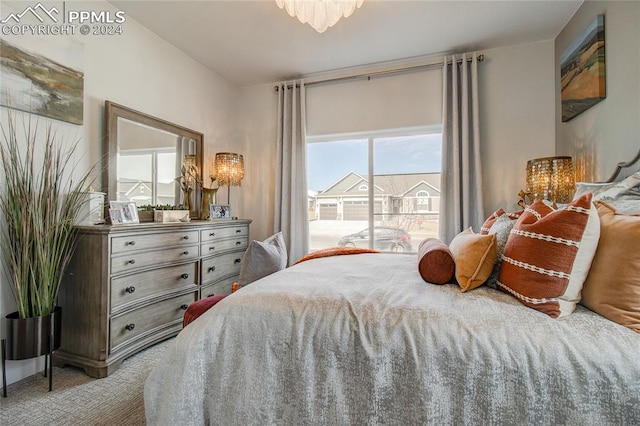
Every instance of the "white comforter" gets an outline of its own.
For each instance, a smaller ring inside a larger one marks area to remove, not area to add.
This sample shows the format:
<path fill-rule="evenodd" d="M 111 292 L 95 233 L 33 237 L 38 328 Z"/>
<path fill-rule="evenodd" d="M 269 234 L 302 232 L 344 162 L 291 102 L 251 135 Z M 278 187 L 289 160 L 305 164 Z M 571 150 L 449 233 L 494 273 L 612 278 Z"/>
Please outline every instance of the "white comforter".
<path fill-rule="evenodd" d="M 244 288 L 221 301 L 180 333 L 145 383 L 145 407 L 149 425 L 299 425 L 528 424 L 574 424 L 579 425 L 640 424 L 640 335 L 580 307 L 570 316 L 557 320 L 525 307 L 509 295 L 484 287 L 462 294 L 456 285 L 437 286 L 425 283 L 418 274 L 415 256 L 384 254 L 362 254 L 310 260 L 267 277 Z"/>

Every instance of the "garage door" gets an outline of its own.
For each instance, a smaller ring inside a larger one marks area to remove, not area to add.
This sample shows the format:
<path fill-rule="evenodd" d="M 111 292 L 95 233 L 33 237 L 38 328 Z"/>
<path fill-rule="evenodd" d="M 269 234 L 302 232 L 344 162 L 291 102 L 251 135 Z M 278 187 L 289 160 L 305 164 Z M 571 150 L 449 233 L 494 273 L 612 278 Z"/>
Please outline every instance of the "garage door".
<path fill-rule="evenodd" d="M 343 208 L 344 216 L 344 220 L 353 220 L 364 221 L 368 220 L 368 202 L 364 201 L 359 201 L 355 202 L 344 202 Z"/>
<path fill-rule="evenodd" d="M 324 204 L 319 206 L 319 215 L 318 219 L 321 220 L 337 220 L 337 204 Z"/>

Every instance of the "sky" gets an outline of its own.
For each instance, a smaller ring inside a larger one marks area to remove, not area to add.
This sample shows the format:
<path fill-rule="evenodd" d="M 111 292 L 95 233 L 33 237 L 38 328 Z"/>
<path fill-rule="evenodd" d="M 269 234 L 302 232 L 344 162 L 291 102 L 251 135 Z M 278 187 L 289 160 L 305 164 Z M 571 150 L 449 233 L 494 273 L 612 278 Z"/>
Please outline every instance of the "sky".
<path fill-rule="evenodd" d="M 374 174 L 396 174 L 437 172 L 441 171 L 441 156 L 442 152 L 441 133 L 415 136 L 374 139 Z M 368 139 L 357 139 L 344 141 L 311 143 L 307 144 L 308 185 L 309 189 L 315 191 L 325 190 L 341 178 L 351 171 L 358 173 L 366 177 L 368 173 Z"/>

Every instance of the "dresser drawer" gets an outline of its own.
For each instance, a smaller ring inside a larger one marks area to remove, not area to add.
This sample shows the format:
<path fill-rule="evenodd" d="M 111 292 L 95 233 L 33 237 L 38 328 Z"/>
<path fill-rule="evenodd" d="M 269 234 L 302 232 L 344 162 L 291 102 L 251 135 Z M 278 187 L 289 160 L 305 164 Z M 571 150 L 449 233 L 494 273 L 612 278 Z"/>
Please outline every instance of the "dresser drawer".
<path fill-rule="evenodd" d="M 236 238 L 232 238 L 216 240 L 213 240 L 202 243 L 201 248 L 201 256 L 207 256 L 219 253 L 220 252 L 229 250 L 234 249 L 246 249 L 248 244 L 248 237 L 238 237 Z"/>
<path fill-rule="evenodd" d="M 112 353 L 122 348 L 127 342 L 152 331 L 169 325 L 173 322 L 181 320 L 188 305 L 197 299 L 197 292 L 194 292 L 160 302 L 113 317 L 110 322 L 110 352 Z"/>
<path fill-rule="evenodd" d="M 115 274 L 123 272 L 132 271 L 142 268 L 158 264 L 192 260 L 199 258 L 199 246 L 192 245 L 148 252 L 134 252 L 116 257 L 115 255 L 111 260 L 111 273 Z"/>
<path fill-rule="evenodd" d="M 111 237 L 111 253 L 116 254 L 140 251 L 140 250 L 155 249 L 165 247 L 169 247 L 190 245 L 199 242 L 199 231 L 195 230 L 184 231 L 168 232 L 148 234 L 137 234 L 126 236 Z"/>
<path fill-rule="evenodd" d="M 215 295 L 224 294 L 230 294 L 231 292 L 233 283 L 238 280 L 235 275 L 234 277 L 227 278 L 220 281 L 215 282 L 210 285 L 204 286 L 201 289 L 201 293 L 200 297 L 204 298 Z"/>
<path fill-rule="evenodd" d="M 198 284 L 198 261 L 186 264 L 168 267 L 153 270 L 129 275 L 112 278 L 111 283 L 111 309 L 113 311 L 122 305 L 131 303 L 147 297 L 180 289 Z"/>
<path fill-rule="evenodd" d="M 202 262 L 202 284 L 209 283 L 228 276 L 237 276 L 239 273 L 242 259 L 244 252 L 240 251 L 224 254 L 205 259 Z"/>
<path fill-rule="evenodd" d="M 223 239 L 231 237 L 248 237 L 249 231 L 248 225 L 235 225 L 237 226 L 232 226 L 220 228 L 215 228 L 199 231 L 201 232 L 200 237 L 202 242 L 207 242 L 212 240 Z"/>

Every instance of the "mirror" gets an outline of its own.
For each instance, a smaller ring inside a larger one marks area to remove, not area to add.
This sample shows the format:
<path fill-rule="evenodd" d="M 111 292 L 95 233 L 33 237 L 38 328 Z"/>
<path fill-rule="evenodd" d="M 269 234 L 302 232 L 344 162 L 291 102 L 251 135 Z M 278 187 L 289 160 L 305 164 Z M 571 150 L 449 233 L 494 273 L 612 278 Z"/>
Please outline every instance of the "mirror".
<path fill-rule="evenodd" d="M 105 147 L 105 156 L 107 163 L 103 173 L 103 182 L 107 182 L 107 201 L 126 201 L 135 202 L 137 206 L 147 205 L 191 205 L 190 216 L 195 219 L 199 217 L 200 188 L 194 184 L 190 204 L 186 200 L 180 184 L 175 178 L 181 175 L 181 170 L 184 164 L 194 164 L 198 171 L 202 173 L 203 134 L 108 101 L 105 101 L 105 112 L 107 127 L 107 143 Z"/>

